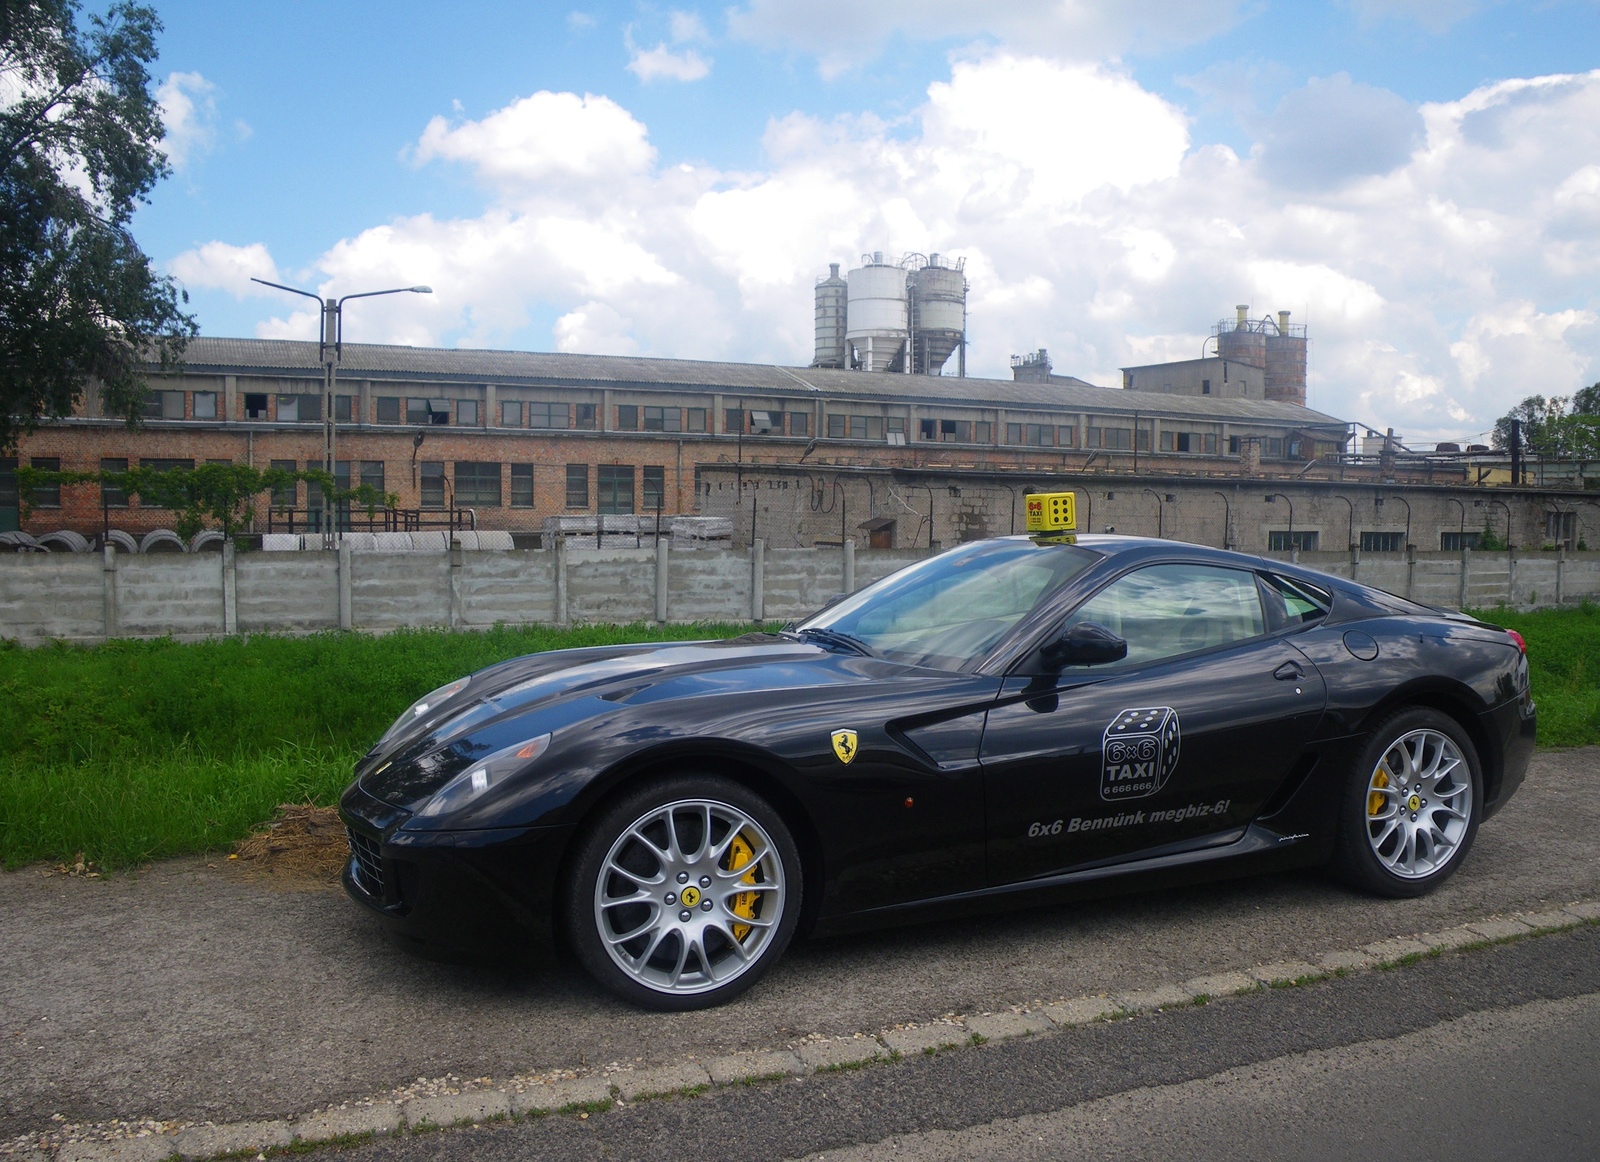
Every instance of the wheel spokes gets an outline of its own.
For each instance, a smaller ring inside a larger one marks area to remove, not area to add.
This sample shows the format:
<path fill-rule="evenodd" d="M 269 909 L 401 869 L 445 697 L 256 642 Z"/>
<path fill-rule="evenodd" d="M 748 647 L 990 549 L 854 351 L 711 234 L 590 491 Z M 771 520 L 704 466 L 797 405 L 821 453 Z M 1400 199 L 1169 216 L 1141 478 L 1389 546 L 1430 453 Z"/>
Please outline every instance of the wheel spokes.
<path fill-rule="evenodd" d="M 1386 868 L 1402 878 L 1421 878 L 1441 869 L 1460 849 L 1470 822 L 1471 783 L 1462 776 L 1466 760 L 1452 739 L 1441 731 L 1422 728 L 1393 740 L 1374 766 L 1366 788 L 1367 834 L 1373 853 Z"/>

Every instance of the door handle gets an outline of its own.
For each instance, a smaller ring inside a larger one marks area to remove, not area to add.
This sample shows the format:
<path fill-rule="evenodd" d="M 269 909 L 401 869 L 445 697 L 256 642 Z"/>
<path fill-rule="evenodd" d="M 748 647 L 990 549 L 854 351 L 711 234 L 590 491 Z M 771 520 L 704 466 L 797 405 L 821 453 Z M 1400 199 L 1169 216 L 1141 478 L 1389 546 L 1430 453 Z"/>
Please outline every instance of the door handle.
<path fill-rule="evenodd" d="M 1305 672 L 1301 666 L 1295 661 L 1286 661 L 1274 670 L 1273 675 L 1277 680 L 1295 680 L 1303 677 Z"/>

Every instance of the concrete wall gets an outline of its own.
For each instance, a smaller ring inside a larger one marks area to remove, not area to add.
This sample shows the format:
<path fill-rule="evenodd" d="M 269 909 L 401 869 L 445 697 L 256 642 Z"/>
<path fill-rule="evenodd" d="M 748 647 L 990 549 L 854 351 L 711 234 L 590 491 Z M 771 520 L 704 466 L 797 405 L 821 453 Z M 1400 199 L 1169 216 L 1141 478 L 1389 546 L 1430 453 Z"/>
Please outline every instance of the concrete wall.
<path fill-rule="evenodd" d="M 118 636 L 200 638 L 235 632 L 303 632 L 339 628 L 384 631 L 407 626 L 485 627 L 499 623 L 781 621 L 801 617 L 847 589 L 865 586 L 927 555 L 927 550 L 767 549 L 761 544 L 751 550 L 620 549 L 383 554 L 325 552 L 127 556 L 95 554 L 7 554 L 0 557 L 0 636 L 32 645 L 50 640 L 95 641 Z M 1299 563 L 1440 606 L 1537 608 L 1600 599 L 1600 552 L 1520 552 L 1510 553 L 1301 553 Z"/>

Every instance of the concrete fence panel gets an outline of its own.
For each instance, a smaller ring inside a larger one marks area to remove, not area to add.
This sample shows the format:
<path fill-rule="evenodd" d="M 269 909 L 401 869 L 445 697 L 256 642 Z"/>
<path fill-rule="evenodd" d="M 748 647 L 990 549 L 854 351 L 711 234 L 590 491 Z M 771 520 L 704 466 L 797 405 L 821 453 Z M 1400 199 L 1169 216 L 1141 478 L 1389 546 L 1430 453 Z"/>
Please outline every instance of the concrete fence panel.
<path fill-rule="evenodd" d="M 115 572 L 107 572 L 101 554 L 11 554 L 0 558 L 0 636 L 31 644 L 54 639 L 69 640 L 95 639 L 105 635 L 109 592 L 115 583 Z"/>
<path fill-rule="evenodd" d="M 168 635 L 183 637 L 216 635 L 224 632 L 223 561 L 220 553 L 204 553 L 191 555 L 168 554 L 119 557 L 116 570 L 117 621 L 120 634 L 137 637 Z"/>
<path fill-rule="evenodd" d="M 730 550 L 671 551 L 668 558 L 667 599 L 668 620 L 677 623 L 704 621 L 742 621 L 750 618 L 752 573 L 751 556 L 748 551 Z M 765 612 L 770 619 L 789 616 L 775 611 L 772 587 L 772 559 L 779 554 L 769 552 L 766 556 L 768 572 Z"/>
<path fill-rule="evenodd" d="M 555 554 L 541 551 L 479 552 L 466 551 L 459 554 L 462 563 L 457 568 L 456 586 L 460 602 L 460 624 L 469 627 L 486 627 L 501 623 L 549 623 L 556 620 Z"/>
<path fill-rule="evenodd" d="M 629 623 L 654 620 L 655 604 L 654 564 L 655 548 L 571 550 L 566 554 L 568 615 L 573 622 Z M 671 620 L 687 620 L 674 612 Z M 745 611 L 749 609 L 747 593 Z"/>
<path fill-rule="evenodd" d="M 442 550 L 436 553 L 363 553 L 350 555 L 350 594 L 351 620 L 354 628 L 380 630 L 425 626 L 450 626 L 451 620 L 450 557 Z M 330 584 L 337 585 L 336 576 Z"/>
<path fill-rule="evenodd" d="M 243 553 L 236 558 L 238 625 L 240 632 L 300 632 L 338 628 L 338 555 L 333 552 Z"/>

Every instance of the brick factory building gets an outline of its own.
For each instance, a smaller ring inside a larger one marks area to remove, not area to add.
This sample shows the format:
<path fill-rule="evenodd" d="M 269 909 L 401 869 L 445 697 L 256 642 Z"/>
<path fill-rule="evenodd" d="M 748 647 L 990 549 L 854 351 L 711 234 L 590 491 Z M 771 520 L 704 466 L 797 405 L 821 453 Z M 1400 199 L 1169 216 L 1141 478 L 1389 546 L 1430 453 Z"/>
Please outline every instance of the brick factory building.
<path fill-rule="evenodd" d="M 1024 368 L 1013 380 L 612 356 L 345 345 L 337 383 L 338 477 L 395 493 L 402 511 L 423 515 L 468 509 L 477 528 L 536 534 L 549 517 L 641 513 L 691 514 L 697 510 L 697 466 L 743 464 L 931 468 L 992 472 L 1121 472 L 1237 476 L 1329 473 L 1348 436 L 1344 422 L 1287 400 L 1104 389 L 1062 376 L 1031 378 Z M 303 468 L 322 466 L 322 384 L 316 343 L 201 337 L 190 342 L 182 374 L 151 377 L 152 394 L 141 429 L 102 414 L 92 388 L 76 415 L 48 422 L 22 440 L 15 457 L 0 462 L 0 529 L 18 527 L 15 466 L 94 471 L 218 462 Z M 35 534 L 66 528 L 91 536 L 107 525 L 136 533 L 171 525 L 172 513 L 103 493 L 98 485 L 69 485 L 40 496 L 20 527 Z M 316 507 L 303 484 L 293 497 L 261 498 L 254 516 L 254 531 L 304 526 Z"/>

